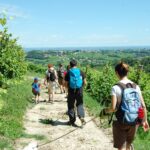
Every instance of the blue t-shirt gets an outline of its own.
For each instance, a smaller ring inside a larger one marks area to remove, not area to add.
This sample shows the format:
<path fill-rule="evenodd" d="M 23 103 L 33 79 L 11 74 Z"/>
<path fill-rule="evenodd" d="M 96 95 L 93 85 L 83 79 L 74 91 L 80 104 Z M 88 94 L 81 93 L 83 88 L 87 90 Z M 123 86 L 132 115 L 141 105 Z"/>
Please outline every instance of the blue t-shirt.
<path fill-rule="evenodd" d="M 40 92 L 39 83 L 32 83 L 32 88 L 35 89 L 36 92 Z"/>

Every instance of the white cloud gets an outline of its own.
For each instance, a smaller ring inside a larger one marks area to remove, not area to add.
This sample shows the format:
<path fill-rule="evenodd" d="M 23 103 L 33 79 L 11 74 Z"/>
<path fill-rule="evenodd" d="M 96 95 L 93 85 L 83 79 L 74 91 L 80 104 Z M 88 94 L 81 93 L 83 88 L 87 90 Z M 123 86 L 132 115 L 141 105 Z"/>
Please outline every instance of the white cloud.
<path fill-rule="evenodd" d="M 0 14 L 5 14 L 9 19 L 20 18 L 27 19 L 28 17 L 28 15 L 24 14 L 26 13 L 22 11 L 18 6 L 14 5 L 4 4 L 0 4 Z"/>
<path fill-rule="evenodd" d="M 19 38 L 18 42 L 22 45 L 26 47 L 53 47 L 72 46 L 119 46 L 142 45 L 149 45 L 150 41 L 150 39 L 148 36 L 143 39 L 141 37 L 135 38 L 137 39 L 133 38 L 127 36 L 118 34 L 108 35 L 102 35 L 94 34 L 83 36 L 78 37 L 80 36 L 71 35 L 71 36 L 64 35 L 60 33 L 56 33 L 45 35 L 37 35 L 33 34 L 30 32 L 21 32 L 17 35 Z"/>
<path fill-rule="evenodd" d="M 84 42 L 88 42 L 90 45 L 90 43 L 93 44 L 97 44 L 95 43 L 100 44 L 116 44 L 121 43 L 125 44 L 123 43 L 128 43 L 128 38 L 126 36 L 117 34 L 111 35 L 104 35 L 93 34 L 89 35 L 81 37 L 81 40 Z"/>

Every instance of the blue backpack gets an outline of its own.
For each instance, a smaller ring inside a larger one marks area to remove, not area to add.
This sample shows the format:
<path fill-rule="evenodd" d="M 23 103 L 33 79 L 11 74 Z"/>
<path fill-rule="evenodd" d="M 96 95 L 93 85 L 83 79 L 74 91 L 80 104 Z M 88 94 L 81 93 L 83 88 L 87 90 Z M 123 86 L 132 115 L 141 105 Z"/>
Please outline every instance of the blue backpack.
<path fill-rule="evenodd" d="M 76 68 L 73 68 L 69 70 L 69 78 L 70 78 L 69 82 L 69 86 L 71 89 L 75 89 L 80 88 L 82 87 L 83 81 L 81 74 L 80 69 Z"/>
<path fill-rule="evenodd" d="M 117 111 L 116 112 L 116 117 L 118 121 L 124 124 L 131 125 L 135 125 L 137 123 L 138 119 L 138 113 L 140 106 L 141 108 L 141 103 L 139 94 L 136 90 L 136 84 L 132 83 L 134 84 L 129 83 L 127 84 L 120 83 L 116 84 L 122 89 L 122 94 L 121 103 Z"/>

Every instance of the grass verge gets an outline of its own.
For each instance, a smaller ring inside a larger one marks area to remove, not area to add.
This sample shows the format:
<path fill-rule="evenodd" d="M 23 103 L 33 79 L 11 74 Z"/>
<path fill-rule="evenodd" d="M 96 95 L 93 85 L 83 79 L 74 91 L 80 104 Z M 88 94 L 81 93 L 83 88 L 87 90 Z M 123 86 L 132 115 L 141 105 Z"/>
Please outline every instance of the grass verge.
<path fill-rule="evenodd" d="M 142 128 L 143 127 L 139 127 L 136 137 L 134 141 L 134 144 L 135 150 L 149 150 L 150 148 L 150 131 L 148 132 L 144 132 Z M 84 103 L 86 107 L 87 108 L 89 113 L 94 116 L 99 116 L 100 111 L 103 107 L 102 106 L 101 107 L 99 103 L 90 96 L 89 97 L 88 93 L 84 92 Z"/>
<path fill-rule="evenodd" d="M 94 116 L 99 116 L 100 112 L 101 108 L 102 110 L 102 106 L 100 106 L 100 104 L 89 95 L 87 94 L 89 93 L 84 92 L 84 103 L 86 107 L 89 111 L 90 114 Z"/>
<path fill-rule="evenodd" d="M 1 138 L 0 139 L 0 149 L 13 149 L 13 140 L 14 140 L 22 135 L 23 131 L 23 116 L 25 112 L 30 100 L 31 100 L 32 93 L 31 92 L 31 81 L 23 80 L 25 81 L 23 81 L 9 85 L 9 87 L 5 93 L 1 93 L 1 94 L 0 98 L 3 103 L 3 107 L 0 110 L 0 137 L 3 137 Z"/>
<path fill-rule="evenodd" d="M 143 131 L 142 127 L 139 127 L 137 133 L 136 137 L 134 141 L 134 146 L 136 150 L 149 150 L 150 148 L 150 141 L 149 143 L 150 139 L 150 131 L 146 132 Z"/>

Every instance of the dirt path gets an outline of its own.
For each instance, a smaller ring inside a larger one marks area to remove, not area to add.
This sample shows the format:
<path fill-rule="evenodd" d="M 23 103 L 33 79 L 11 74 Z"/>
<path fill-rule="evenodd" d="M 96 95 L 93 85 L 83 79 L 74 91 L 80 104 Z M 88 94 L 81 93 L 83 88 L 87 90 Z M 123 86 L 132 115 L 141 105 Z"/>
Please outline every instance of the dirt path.
<path fill-rule="evenodd" d="M 28 110 L 24 118 L 24 125 L 26 134 L 25 134 L 23 138 L 17 139 L 16 142 L 15 149 L 18 150 L 27 150 L 32 149 L 27 147 L 35 144 L 35 150 L 90 150 L 113 150 L 113 145 L 111 141 L 108 137 L 101 129 L 97 127 L 93 121 L 88 122 L 92 118 L 86 113 L 86 117 L 85 119 L 88 123 L 82 128 L 80 128 L 81 124 L 79 119 L 77 118 L 76 124 L 80 127 L 74 127 L 67 125 L 68 117 L 65 113 L 67 109 L 65 94 L 59 94 L 60 91 L 58 90 L 58 94 L 56 94 L 54 100 L 55 100 L 53 104 L 44 102 L 41 99 L 41 102 L 35 105 L 35 106 Z M 46 92 L 46 89 L 45 89 L 41 91 L 41 95 L 43 99 L 48 99 L 48 96 Z M 36 148 L 36 145 L 38 145 L 38 148 Z"/>

